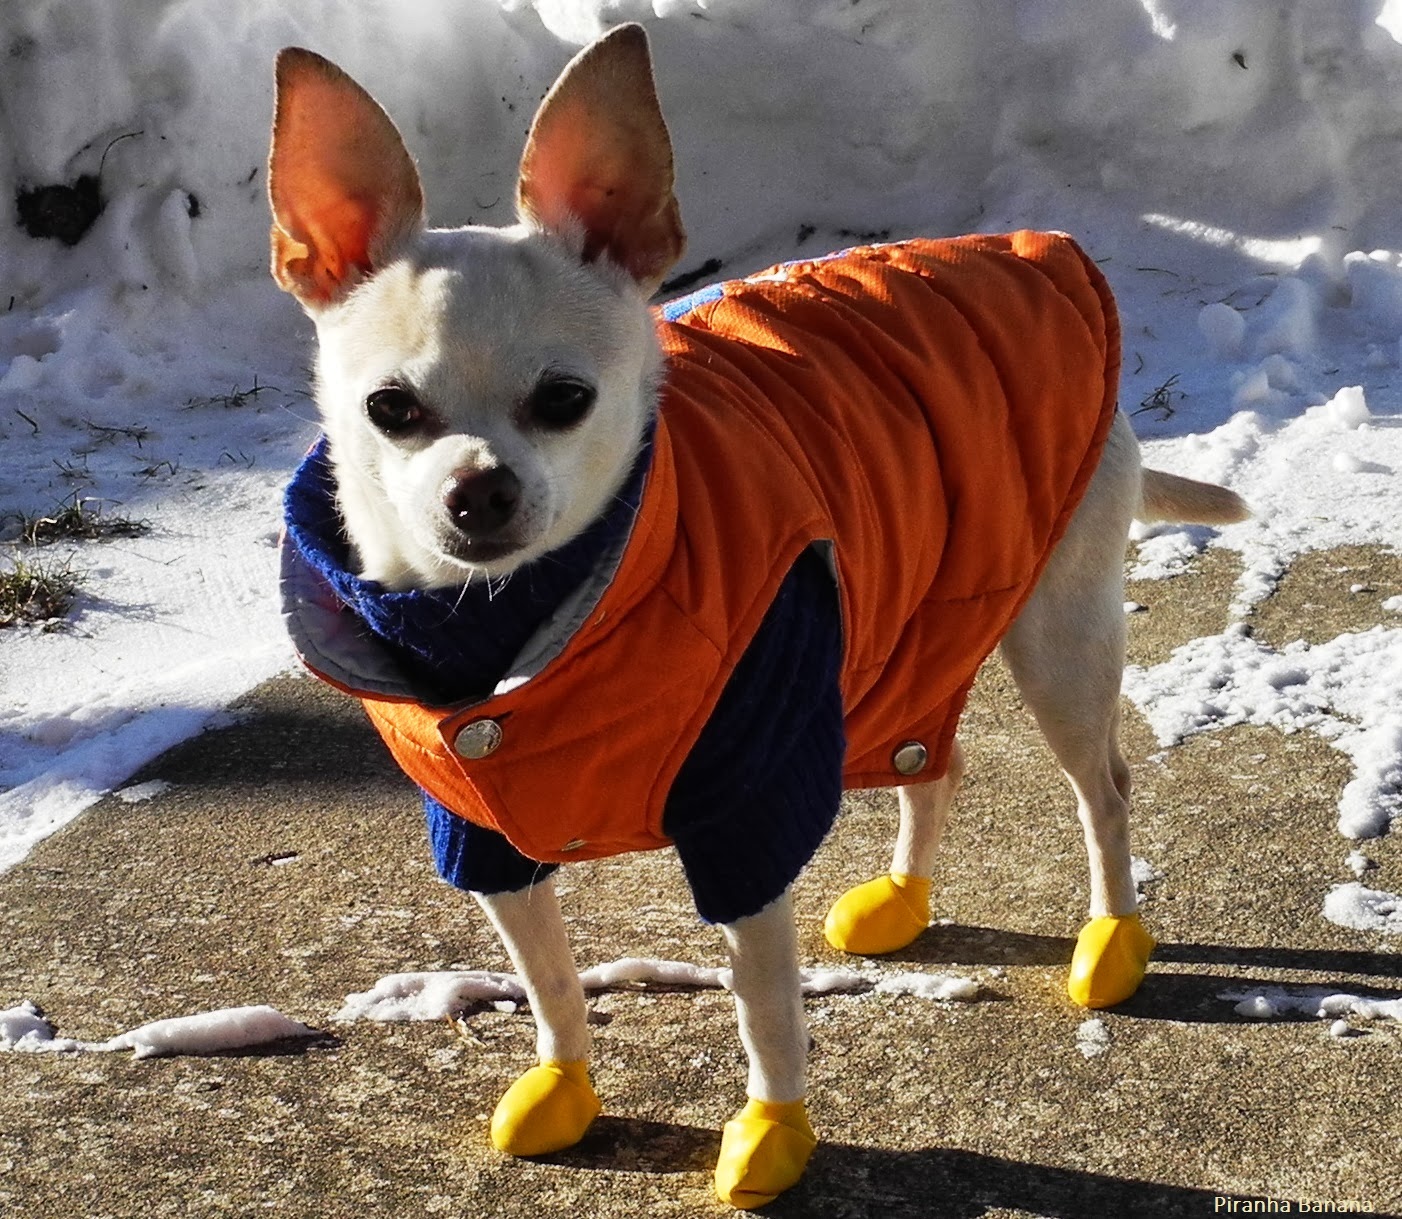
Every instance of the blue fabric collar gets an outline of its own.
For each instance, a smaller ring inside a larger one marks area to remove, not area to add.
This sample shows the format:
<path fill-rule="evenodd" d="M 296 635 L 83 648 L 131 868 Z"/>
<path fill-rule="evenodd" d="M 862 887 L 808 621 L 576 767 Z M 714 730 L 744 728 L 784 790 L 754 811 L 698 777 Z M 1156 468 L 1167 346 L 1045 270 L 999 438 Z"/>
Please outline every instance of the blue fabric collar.
<path fill-rule="evenodd" d="M 574 540 L 497 581 L 473 581 L 466 586 L 434 590 L 394 591 L 354 573 L 350 567 L 350 549 L 337 508 L 328 439 L 323 436 L 297 469 L 284 495 L 284 517 L 289 541 L 326 582 L 342 605 L 394 653 L 418 695 L 426 701 L 441 704 L 488 697 L 534 634 L 570 594 L 584 582 L 603 556 L 615 550 L 627 539 L 638 510 L 654 446 L 651 427 L 628 479 L 604 514 Z"/>

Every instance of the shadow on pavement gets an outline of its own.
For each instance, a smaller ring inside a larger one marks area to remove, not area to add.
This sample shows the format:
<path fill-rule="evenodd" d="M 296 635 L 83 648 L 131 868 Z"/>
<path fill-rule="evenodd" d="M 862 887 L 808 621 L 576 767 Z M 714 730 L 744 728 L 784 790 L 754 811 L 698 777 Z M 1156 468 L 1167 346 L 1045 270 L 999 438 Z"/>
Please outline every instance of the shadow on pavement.
<path fill-rule="evenodd" d="M 1071 937 L 1042 935 L 976 926 L 935 925 L 908 948 L 887 958 L 913 964 L 979 966 L 1012 965 L 1068 965 L 1075 945 Z M 1188 943 L 1159 943 L 1151 961 L 1160 966 L 1168 963 L 1317 972 L 1402 978 L 1402 954 L 1301 948 Z M 1226 984 L 1242 984 L 1242 979 L 1230 979 Z"/>
<path fill-rule="evenodd" d="M 991 1211 L 1013 1209 L 1052 1219 L 1119 1219 L 1130 1216 L 1152 1216 L 1156 1219 L 1197 1219 L 1215 1214 L 1253 1213 L 1247 1202 L 1260 1214 L 1262 1198 L 1103 1175 L 1012 1160 L 957 1149 L 895 1151 L 821 1142 L 800 1184 L 759 1212 L 780 1219 L 966 1219 L 980 1219 Z M 584 1170 L 672 1173 L 709 1171 L 719 1148 L 719 1133 L 690 1126 L 603 1117 L 577 1147 L 548 1158 L 548 1162 Z M 1402 1219 L 1394 1212 L 1360 1209 L 1342 1211 L 1343 1205 L 1367 1206 L 1367 1199 L 1276 1199 L 1277 1203 L 1291 1202 L 1291 1213 L 1305 1210 L 1299 1203 L 1334 1203 L 1335 1211 L 1384 1219 Z"/>

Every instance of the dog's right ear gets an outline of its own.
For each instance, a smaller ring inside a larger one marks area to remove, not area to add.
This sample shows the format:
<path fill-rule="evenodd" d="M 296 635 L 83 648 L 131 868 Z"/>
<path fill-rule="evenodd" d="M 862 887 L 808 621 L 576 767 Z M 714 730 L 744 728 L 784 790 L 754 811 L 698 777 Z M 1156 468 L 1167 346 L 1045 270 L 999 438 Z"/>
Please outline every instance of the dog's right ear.
<path fill-rule="evenodd" d="M 371 96 L 337 66 L 311 51 L 293 47 L 281 50 L 276 63 L 276 102 L 269 167 L 269 194 L 272 212 L 272 273 L 278 284 L 311 311 L 337 302 L 359 281 L 380 267 L 400 244 L 423 227 L 423 196 L 418 172 L 394 124 Z"/>

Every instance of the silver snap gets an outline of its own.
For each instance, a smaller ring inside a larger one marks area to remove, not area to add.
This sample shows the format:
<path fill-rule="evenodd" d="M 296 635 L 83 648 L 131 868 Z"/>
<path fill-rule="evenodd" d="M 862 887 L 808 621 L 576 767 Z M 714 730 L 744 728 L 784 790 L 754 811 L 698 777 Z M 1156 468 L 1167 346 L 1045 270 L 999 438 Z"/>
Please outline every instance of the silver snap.
<path fill-rule="evenodd" d="M 587 845 L 587 841 L 583 839 L 577 838 L 571 840 L 563 845 L 560 849 L 565 852 L 572 852 L 581 849 Z"/>
<path fill-rule="evenodd" d="M 892 763 L 896 772 L 904 776 L 912 776 L 923 770 L 929 759 L 928 749 L 919 741 L 908 741 L 897 748 L 893 755 Z"/>
<path fill-rule="evenodd" d="M 480 760 L 494 753 L 502 741 L 502 729 L 497 721 L 490 719 L 481 719 L 469 723 L 460 730 L 454 739 L 454 749 L 462 757 L 469 760 Z"/>

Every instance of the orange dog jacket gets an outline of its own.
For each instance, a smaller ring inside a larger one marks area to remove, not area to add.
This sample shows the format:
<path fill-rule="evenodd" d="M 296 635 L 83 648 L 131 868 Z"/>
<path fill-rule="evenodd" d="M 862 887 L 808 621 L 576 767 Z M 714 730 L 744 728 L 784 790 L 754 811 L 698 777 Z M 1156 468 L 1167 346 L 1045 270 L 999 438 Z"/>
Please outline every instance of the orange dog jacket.
<path fill-rule="evenodd" d="M 843 629 L 841 680 L 846 738 L 845 787 L 888 786 L 940 777 L 972 679 L 1030 593 L 1094 470 L 1114 415 L 1119 369 L 1119 328 L 1112 296 L 1094 263 L 1065 235 L 1022 233 L 863 247 L 709 288 L 657 314 L 666 370 L 653 454 L 636 520 L 616 568 L 565 638 L 539 648 L 482 703 L 428 707 L 388 683 L 361 683 L 341 661 L 299 646 L 314 671 L 358 696 L 403 770 L 442 805 L 505 838 L 532 860 L 565 862 L 669 845 L 661 823 L 669 789 L 784 578 L 806 547 L 824 546 L 835 570 Z"/>

